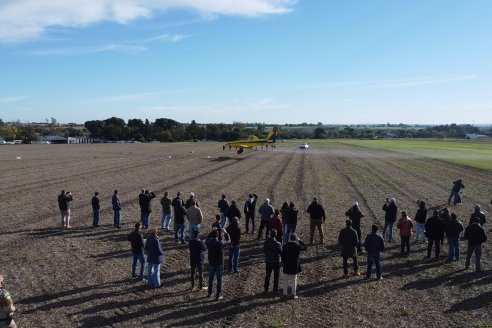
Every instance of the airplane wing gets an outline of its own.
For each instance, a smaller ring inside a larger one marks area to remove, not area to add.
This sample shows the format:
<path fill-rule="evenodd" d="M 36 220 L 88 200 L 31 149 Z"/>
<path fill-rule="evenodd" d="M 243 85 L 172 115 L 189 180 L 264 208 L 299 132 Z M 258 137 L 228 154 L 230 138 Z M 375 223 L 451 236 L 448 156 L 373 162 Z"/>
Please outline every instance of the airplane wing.
<path fill-rule="evenodd" d="M 228 147 L 241 148 L 252 148 L 253 146 L 248 144 L 234 143 L 228 143 L 226 144 Z"/>

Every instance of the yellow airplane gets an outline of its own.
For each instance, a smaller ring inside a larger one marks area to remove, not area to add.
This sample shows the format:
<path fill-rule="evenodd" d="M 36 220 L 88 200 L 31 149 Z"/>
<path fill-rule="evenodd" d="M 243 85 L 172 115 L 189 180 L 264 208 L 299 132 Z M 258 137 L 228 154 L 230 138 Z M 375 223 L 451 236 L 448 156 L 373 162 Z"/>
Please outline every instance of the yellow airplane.
<path fill-rule="evenodd" d="M 269 133 L 265 139 L 261 139 L 254 135 L 250 136 L 247 140 L 239 140 L 233 141 L 226 143 L 223 147 L 223 151 L 228 146 L 230 151 L 231 148 L 236 148 L 238 154 L 242 154 L 245 148 L 253 148 L 259 146 L 265 146 L 268 148 L 269 144 L 272 148 L 276 147 L 274 145 L 279 134 L 278 130 Z"/>

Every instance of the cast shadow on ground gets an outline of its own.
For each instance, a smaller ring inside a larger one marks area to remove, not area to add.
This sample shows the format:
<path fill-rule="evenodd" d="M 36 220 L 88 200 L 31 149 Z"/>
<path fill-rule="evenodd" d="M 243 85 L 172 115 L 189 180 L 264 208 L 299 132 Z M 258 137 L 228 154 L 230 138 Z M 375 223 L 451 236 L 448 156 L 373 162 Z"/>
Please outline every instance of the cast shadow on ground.
<path fill-rule="evenodd" d="M 223 162 L 231 160 L 237 161 L 241 161 L 244 160 L 244 157 L 237 157 L 225 156 L 221 156 L 216 158 L 210 159 L 210 162 Z"/>
<path fill-rule="evenodd" d="M 492 291 L 487 292 L 477 296 L 468 298 L 461 301 L 451 306 L 448 310 L 444 311 L 445 314 L 451 314 L 462 311 L 469 311 L 481 309 L 485 309 L 489 307 L 492 301 Z"/>

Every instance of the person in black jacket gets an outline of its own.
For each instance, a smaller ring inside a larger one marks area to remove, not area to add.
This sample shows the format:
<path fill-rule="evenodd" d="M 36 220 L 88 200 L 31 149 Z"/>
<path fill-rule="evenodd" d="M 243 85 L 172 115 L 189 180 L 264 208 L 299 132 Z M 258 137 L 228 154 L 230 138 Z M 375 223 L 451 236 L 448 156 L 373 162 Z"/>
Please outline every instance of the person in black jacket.
<path fill-rule="evenodd" d="M 461 195 L 460 194 L 461 190 L 465 188 L 464 184 L 463 183 L 463 179 L 461 178 L 453 182 L 453 186 L 449 197 L 448 200 L 448 205 L 451 205 L 451 199 L 453 199 L 453 205 L 460 204 L 462 203 Z"/>
<path fill-rule="evenodd" d="M 285 298 L 288 294 L 288 290 L 290 287 L 294 299 L 298 298 L 296 294 L 297 280 L 297 274 L 301 272 L 300 257 L 300 252 L 307 249 L 305 244 L 299 239 L 295 233 L 292 233 L 289 238 L 289 242 L 284 245 L 282 251 L 282 255 L 281 255 L 283 266 L 284 279 L 283 294 Z"/>
<path fill-rule="evenodd" d="M 254 234 L 255 232 L 255 219 L 256 205 L 258 197 L 256 194 L 252 193 L 253 194 L 249 193 L 248 198 L 245 202 L 244 206 L 244 210 L 246 225 L 246 233 L 249 233 L 249 224 L 251 220 L 252 229 L 252 232 L 250 233 Z"/>
<path fill-rule="evenodd" d="M 226 212 L 226 216 L 228 220 L 229 224 L 230 224 L 235 217 L 239 219 L 241 218 L 241 213 L 237 206 L 236 201 L 232 199 L 231 203 Z M 222 228 L 224 227 L 223 225 Z"/>
<path fill-rule="evenodd" d="M 93 196 L 91 201 L 93 212 L 93 227 L 99 227 L 100 213 L 100 206 L 99 197 L 99 192 L 95 192 L 94 196 Z"/>
<path fill-rule="evenodd" d="M 425 225 L 427 217 L 427 214 L 428 210 L 424 201 L 418 201 L 419 209 L 418 207 L 417 213 L 416 213 L 414 218 L 416 223 L 416 241 L 417 243 L 420 239 L 420 235 L 422 235 L 422 241 L 424 242 L 426 241 L 425 232 Z"/>
<path fill-rule="evenodd" d="M 175 240 L 177 244 L 178 240 L 182 243 L 180 244 L 185 244 L 184 234 L 185 228 L 185 221 L 186 211 L 185 207 L 183 203 L 178 201 L 174 207 L 175 223 Z"/>
<path fill-rule="evenodd" d="M 386 232 L 388 228 L 389 230 L 389 241 L 392 242 L 393 240 L 393 227 L 397 217 L 397 213 L 398 209 L 396 204 L 396 200 L 393 198 L 387 198 L 385 203 L 382 208 L 385 213 L 385 221 L 383 231 L 383 237 L 386 241 Z"/>
<path fill-rule="evenodd" d="M 468 226 L 465 231 L 465 237 L 468 241 L 468 246 L 466 259 L 465 264 L 465 269 L 469 269 L 472 255 L 475 254 L 476 273 L 481 271 L 481 267 L 480 260 L 481 262 L 482 245 L 487 239 L 484 228 L 479 224 L 479 219 L 474 217 L 473 223 Z"/>
<path fill-rule="evenodd" d="M 279 273 L 281 264 L 282 244 L 276 240 L 276 236 L 277 232 L 276 229 L 271 229 L 269 232 L 269 237 L 265 241 L 263 246 L 263 250 L 265 255 L 266 269 L 265 281 L 264 286 L 264 293 L 267 294 L 269 290 L 269 284 L 272 271 L 274 275 L 273 290 L 274 292 L 278 292 Z"/>
<path fill-rule="evenodd" d="M 130 241 L 131 245 L 133 258 L 132 267 L 132 279 L 142 281 L 143 279 L 143 275 L 145 267 L 144 244 L 144 240 L 140 230 L 141 225 L 138 221 L 135 225 L 135 230 L 129 234 L 127 239 Z M 140 274 L 137 278 L 136 272 L 136 268 L 138 260 L 140 263 Z"/>
<path fill-rule="evenodd" d="M 229 235 L 230 239 L 231 246 L 229 254 L 229 273 L 239 273 L 239 268 L 240 248 L 241 230 L 239 225 L 239 221 L 237 217 L 234 217 L 229 220 L 230 223 L 226 230 Z"/>
<path fill-rule="evenodd" d="M 338 238 L 338 242 L 342 247 L 341 255 L 343 259 L 343 265 L 344 277 L 348 276 L 348 257 L 353 259 L 354 270 L 353 275 L 356 276 L 360 275 L 358 270 L 357 251 L 356 247 L 359 244 L 357 232 L 352 228 L 352 223 L 350 219 L 346 219 L 346 227 L 341 230 Z"/>
<path fill-rule="evenodd" d="M 474 211 L 470 216 L 469 224 L 471 224 L 473 219 L 475 217 L 479 219 L 479 223 L 482 227 L 486 222 L 486 218 L 485 214 L 481 211 L 481 209 L 480 205 L 476 204 L 474 206 Z"/>
<path fill-rule="evenodd" d="M 65 190 L 61 190 L 61 192 L 57 199 L 61 216 L 62 228 L 70 228 L 70 213 L 71 215 L 70 207 L 70 203 L 73 199 L 72 194 L 69 192 L 65 192 Z"/>
<path fill-rule="evenodd" d="M 364 246 L 367 252 L 367 272 L 364 278 L 365 280 L 370 279 L 371 275 L 372 268 L 372 264 L 374 261 L 376 268 L 376 274 L 378 280 L 382 280 L 381 259 L 381 253 L 384 249 L 385 245 L 384 244 L 384 239 L 377 233 L 378 229 L 378 225 L 372 225 L 372 233 L 367 236 L 364 243 Z"/>
<path fill-rule="evenodd" d="M 458 219 L 456 213 L 451 213 L 451 218 L 449 222 L 445 226 L 445 232 L 447 236 L 448 244 L 448 257 L 446 262 L 450 262 L 454 260 L 458 261 L 460 257 L 460 235 L 464 228 L 463 224 Z"/>
<path fill-rule="evenodd" d="M 226 226 L 227 220 L 227 211 L 229 207 L 229 204 L 226 199 L 226 195 L 224 194 L 222 194 L 221 198 L 218 202 L 218 206 L 217 207 L 219 208 L 221 220 L 220 221 L 221 228 L 223 228 Z"/>
<path fill-rule="evenodd" d="M 323 206 L 319 204 L 318 199 L 314 196 L 312 203 L 308 206 L 307 211 L 310 215 L 310 244 L 313 244 L 314 238 L 315 229 L 317 228 L 319 232 L 320 239 L 320 243 L 323 244 L 324 242 L 324 235 L 323 226 L 325 222 L 326 218 L 325 212 Z"/>
<path fill-rule="evenodd" d="M 143 229 L 148 229 L 150 222 L 151 214 L 152 210 L 151 205 L 151 200 L 156 197 L 155 193 L 151 191 L 147 190 L 145 190 L 143 195 L 142 200 L 141 208 L 143 212 Z"/>
<path fill-rule="evenodd" d="M 435 244 L 435 258 L 437 259 L 439 258 L 441 242 L 444 237 L 444 223 L 439 217 L 438 211 L 433 211 L 433 216 L 429 218 L 425 224 L 426 235 L 428 239 L 427 256 L 426 258 L 428 259 L 431 257 L 432 245 Z"/>
<path fill-rule="evenodd" d="M 284 217 L 282 218 L 284 225 L 284 231 L 283 236 L 284 242 L 288 242 L 290 234 L 296 232 L 298 217 L 298 210 L 293 202 L 290 202 L 288 207 L 285 211 Z"/>
<path fill-rule="evenodd" d="M 195 281 L 195 272 L 198 271 L 199 279 L 199 290 L 203 290 L 207 288 L 203 286 L 203 273 L 204 257 L 204 253 L 207 249 L 205 244 L 199 237 L 199 231 L 195 230 L 193 232 L 193 239 L 189 241 L 190 258 L 191 274 L 191 291 L 194 291 Z"/>
<path fill-rule="evenodd" d="M 352 222 L 352 228 L 357 232 L 358 238 L 359 243 L 358 241 L 357 249 L 359 253 L 363 253 L 363 251 L 361 245 L 362 241 L 361 228 L 361 220 L 364 216 L 359 207 L 358 202 L 354 202 L 352 206 L 346 211 L 345 216 L 349 217 L 349 218 Z"/>
<path fill-rule="evenodd" d="M 215 275 L 217 275 L 217 281 L 216 300 L 218 301 L 222 299 L 222 286 L 223 264 L 224 249 L 227 244 L 229 244 L 230 240 L 228 233 L 221 229 L 219 230 L 213 230 L 206 242 L 206 245 L 208 250 L 209 272 L 208 298 L 212 298 L 213 283 Z M 221 238 L 218 236 L 221 235 Z"/>

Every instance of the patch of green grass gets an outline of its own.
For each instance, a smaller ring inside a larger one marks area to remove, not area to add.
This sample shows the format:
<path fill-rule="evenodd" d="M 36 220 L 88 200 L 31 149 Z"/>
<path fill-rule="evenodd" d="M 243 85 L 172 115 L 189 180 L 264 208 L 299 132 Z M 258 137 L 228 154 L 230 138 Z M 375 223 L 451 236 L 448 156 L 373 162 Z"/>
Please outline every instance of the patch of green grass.
<path fill-rule="evenodd" d="M 400 315 L 403 317 L 410 317 L 412 314 L 412 312 L 408 307 L 404 306 L 401 308 L 400 309 Z"/>
<path fill-rule="evenodd" d="M 492 323 L 488 322 L 475 322 L 472 326 L 472 327 L 477 328 L 492 328 Z"/>
<path fill-rule="evenodd" d="M 271 320 L 266 323 L 266 327 L 271 328 L 279 328 L 283 327 L 283 323 L 278 319 L 274 319 L 272 320 Z"/>

